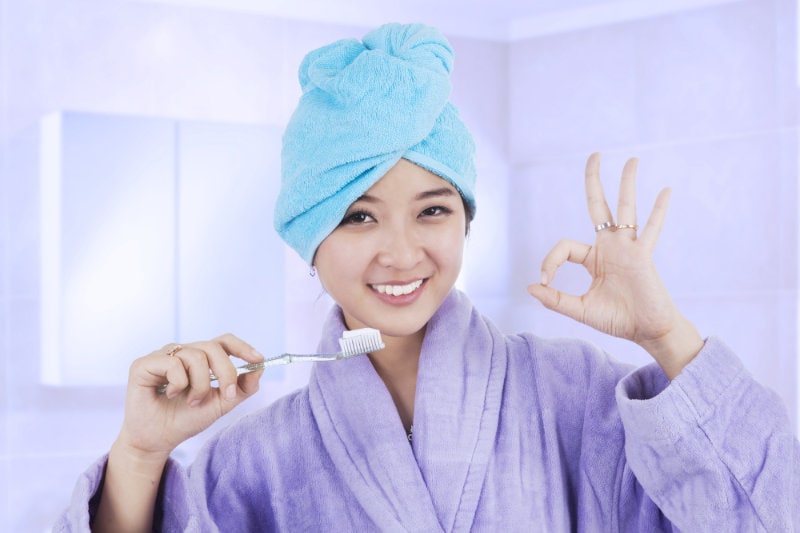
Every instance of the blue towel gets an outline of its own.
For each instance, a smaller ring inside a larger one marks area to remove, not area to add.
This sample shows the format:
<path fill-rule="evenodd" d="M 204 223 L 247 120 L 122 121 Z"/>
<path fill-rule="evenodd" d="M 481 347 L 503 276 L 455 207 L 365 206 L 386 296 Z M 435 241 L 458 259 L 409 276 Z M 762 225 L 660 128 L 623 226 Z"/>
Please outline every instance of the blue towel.
<path fill-rule="evenodd" d="M 353 39 L 341 40 L 308 53 L 298 69 L 303 94 L 284 134 L 282 154 L 282 184 L 275 210 L 274 225 L 279 234 L 310 264 L 319 245 L 339 224 L 349 206 L 362 195 L 401 158 L 405 158 L 450 181 L 474 210 L 474 142 L 456 109 L 449 101 L 453 51 L 447 39 L 437 30 L 420 24 L 386 24 L 369 33 L 360 41 Z"/>

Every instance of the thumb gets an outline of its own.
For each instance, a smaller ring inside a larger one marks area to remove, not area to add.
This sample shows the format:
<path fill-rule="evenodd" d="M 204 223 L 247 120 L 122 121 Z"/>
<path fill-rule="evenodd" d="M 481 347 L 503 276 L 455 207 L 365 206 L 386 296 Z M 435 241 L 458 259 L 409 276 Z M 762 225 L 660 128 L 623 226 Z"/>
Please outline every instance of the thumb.
<path fill-rule="evenodd" d="M 259 380 L 265 370 L 261 370 L 250 372 L 239 376 L 236 383 L 228 386 L 231 391 L 217 391 L 221 396 L 221 403 L 223 407 L 223 414 L 226 414 L 254 394 L 259 390 Z"/>
<path fill-rule="evenodd" d="M 528 285 L 527 289 L 530 294 L 537 299 L 548 309 L 552 310 L 580 322 L 583 315 L 583 306 L 580 298 L 576 296 L 564 293 L 558 290 L 541 283 Z"/>
<path fill-rule="evenodd" d="M 527 292 L 542 303 L 546 308 L 551 309 L 557 307 L 559 298 L 558 291 L 541 283 L 537 283 L 527 286 Z"/>

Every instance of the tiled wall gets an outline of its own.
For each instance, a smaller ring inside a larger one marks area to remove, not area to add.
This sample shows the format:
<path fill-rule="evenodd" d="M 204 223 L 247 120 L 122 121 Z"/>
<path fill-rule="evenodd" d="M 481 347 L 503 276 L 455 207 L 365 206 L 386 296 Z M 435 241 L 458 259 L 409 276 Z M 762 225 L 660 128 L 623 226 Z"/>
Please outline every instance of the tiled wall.
<path fill-rule="evenodd" d="M 514 240 L 511 283 L 520 284 L 531 277 L 531 268 L 561 236 L 589 241 L 593 237 L 582 194 L 583 162 L 589 151 L 603 151 L 602 173 L 608 198 L 614 199 L 623 161 L 630 156 L 640 157 L 638 186 L 639 224 L 643 223 L 660 187 L 673 188 L 671 205 L 655 256 L 661 275 L 680 307 L 705 335 L 719 335 L 736 350 L 752 372 L 783 397 L 796 421 L 797 351 L 798 92 L 794 2 L 737 2 L 712 8 L 531 40 L 512 47 L 510 67 L 510 128 L 512 189 L 511 226 L 532 228 L 530 238 Z M 509 309 L 508 323 L 554 335 L 575 334 L 575 325 L 527 302 L 524 297 Z M 647 358 L 633 346 L 585 330 L 585 334 L 623 358 L 646 363 Z M 563 277 L 564 286 L 578 291 L 586 285 L 583 272 L 567 268 Z"/>
<path fill-rule="evenodd" d="M 624 359 L 645 363 L 648 358 L 626 343 L 604 337 L 545 311 L 525 293 L 525 286 L 538 278 L 539 262 L 559 237 L 593 238 L 583 201 L 582 178 L 584 159 L 592 151 L 601 150 L 609 197 L 625 156 L 640 156 L 640 217 L 644 217 L 661 185 L 673 186 L 673 201 L 656 257 L 664 278 L 682 308 L 705 334 L 717 333 L 736 348 L 753 372 L 794 406 L 797 381 L 797 87 L 794 1 L 786 0 L 740 1 L 704 10 L 504 44 L 453 38 L 457 54 L 453 97 L 478 140 L 479 208 L 468 246 L 468 262 L 463 281 L 476 303 L 505 330 L 590 337 Z M 338 38 L 364 34 L 363 29 L 280 21 L 250 15 L 125 2 L 31 0 L 26 3 L 0 0 L 0 88 L 4 93 L 0 113 L 0 362 L 0 531 L 44 531 L 67 501 L 76 476 L 112 442 L 120 423 L 124 391 L 119 387 L 66 389 L 39 384 L 39 330 L 38 121 L 49 112 L 63 110 L 157 116 L 179 119 L 283 125 L 298 95 L 294 72 L 304 52 Z M 296 255 L 286 255 L 286 348 L 311 350 L 328 301 Z M 300 367 L 268 386 L 250 404 L 255 407 L 302 384 L 308 372 Z M 586 279 L 572 268 L 558 275 L 563 288 L 581 289 Z M 190 458 L 203 436 L 183 445 L 178 455 Z"/>

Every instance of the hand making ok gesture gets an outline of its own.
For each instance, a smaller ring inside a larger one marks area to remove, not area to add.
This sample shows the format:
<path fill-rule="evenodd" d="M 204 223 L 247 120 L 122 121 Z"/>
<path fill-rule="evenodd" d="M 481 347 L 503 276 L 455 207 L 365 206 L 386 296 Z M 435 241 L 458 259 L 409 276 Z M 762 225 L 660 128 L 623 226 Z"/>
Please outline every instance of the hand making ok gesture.
<path fill-rule="evenodd" d="M 572 318 L 608 334 L 634 341 L 650 353 L 670 378 L 674 378 L 702 347 L 703 341 L 696 329 L 676 308 L 654 265 L 653 253 L 665 218 L 670 195 L 670 189 L 661 190 L 642 232 L 638 232 L 635 196 L 635 183 L 638 160 L 634 158 L 627 161 L 623 169 L 620 183 L 616 222 L 605 198 L 599 174 L 600 155 L 596 153 L 589 157 L 586 168 L 586 192 L 589 214 L 596 232 L 596 239 L 593 245 L 566 239 L 561 240 L 546 256 L 542 265 L 541 282 L 528 286 L 528 291 L 548 308 Z M 592 280 L 588 290 L 581 296 L 563 293 L 550 285 L 557 271 L 566 262 L 580 264 L 587 270 Z"/>

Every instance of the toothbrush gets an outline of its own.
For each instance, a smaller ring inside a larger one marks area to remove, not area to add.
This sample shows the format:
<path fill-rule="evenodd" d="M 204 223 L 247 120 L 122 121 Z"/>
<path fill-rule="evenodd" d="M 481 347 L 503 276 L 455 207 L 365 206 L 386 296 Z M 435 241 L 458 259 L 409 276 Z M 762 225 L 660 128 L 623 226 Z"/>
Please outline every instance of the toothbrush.
<path fill-rule="evenodd" d="M 380 350 L 385 347 L 379 330 L 371 328 L 363 328 L 350 331 L 345 330 L 339 341 L 340 351 L 336 353 L 316 354 L 296 354 L 286 353 L 255 363 L 249 363 L 236 368 L 237 376 L 245 374 L 271 366 L 287 364 L 294 362 L 317 362 L 336 361 Z M 167 384 L 158 387 L 157 392 L 162 395 L 166 392 Z M 210 371 L 210 381 L 216 381 L 219 379 Z"/>

